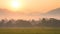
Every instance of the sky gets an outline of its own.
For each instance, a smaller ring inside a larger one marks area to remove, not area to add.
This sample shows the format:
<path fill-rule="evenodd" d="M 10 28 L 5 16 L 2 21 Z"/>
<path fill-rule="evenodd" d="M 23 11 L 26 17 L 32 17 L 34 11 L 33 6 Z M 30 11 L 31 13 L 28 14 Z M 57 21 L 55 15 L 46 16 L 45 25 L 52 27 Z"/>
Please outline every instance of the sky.
<path fill-rule="evenodd" d="M 60 0 L 0 0 L 0 8 L 2 10 L 2 9 L 4 10 L 3 12 L 2 11 L 0 11 L 0 14 L 1 12 L 3 13 L 3 16 L 4 16 L 8 18 L 9 17 L 9 18 L 11 17 L 11 18 L 22 18 L 22 19 L 26 19 L 28 18 L 31 19 L 32 18 L 32 19 L 35 19 L 35 18 L 37 19 L 38 18 L 42 16 L 38 16 L 40 14 L 46 13 L 49 12 L 51 10 L 55 9 L 55 8 L 59 8 L 60 7 Z M 6 16 L 8 14 L 9 15 L 8 17 Z M 5 10 L 6 8 L 7 10 Z M 4 14 L 6 14 L 5 16 Z M 9 17 L 9 16 L 11 16 Z M 0 18 L 2 18 L 0 17 Z M 7 14 L 6 14 L 7 13 Z M 2 14 L 1 14 L 2 15 Z M 3 17 L 4 18 L 4 17 Z M 26 18 L 25 18 L 26 17 Z"/>

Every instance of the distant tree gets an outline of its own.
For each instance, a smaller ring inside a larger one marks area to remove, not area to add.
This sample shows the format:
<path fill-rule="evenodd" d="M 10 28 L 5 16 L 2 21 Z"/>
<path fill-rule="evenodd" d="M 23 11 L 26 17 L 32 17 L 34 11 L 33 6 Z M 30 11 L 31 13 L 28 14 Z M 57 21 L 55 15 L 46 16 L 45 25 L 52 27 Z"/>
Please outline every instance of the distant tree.
<path fill-rule="evenodd" d="M 14 25 L 12 20 L 10 20 L 4 25 L 7 27 L 13 27 Z"/>
<path fill-rule="evenodd" d="M 59 20 L 52 18 L 50 18 L 48 22 L 49 24 L 49 26 L 54 27 L 59 27 L 60 23 Z"/>
<path fill-rule="evenodd" d="M 31 27 L 32 26 L 30 22 L 28 21 L 21 20 L 17 20 L 16 22 L 16 26 L 19 27 Z"/>
<path fill-rule="evenodd" d="M 31 22 L 32 25 L 35 25 L 35 21 L 36 22 L 33 18 Z"/>
<path fill-rule="evenodd" d="M 36 25 L 40 27 L 46 26 L 47 22 L 47 19 L 46 18 L 42 18 L 42 20 L 38 22 L 40 23 Z"/>
<path fill-rule="evenodd" d="M 47 21 L 44 17 L 41 21 L 43 25 L 44 23 L 44 26 L 47 22 Z"/>
<path fill-rule="evenodd" d="M 5 25 L 4 21 L 5 23 L 5 20 L 3 18 L 0 22 L 0 27 L 4 27 Z"/>

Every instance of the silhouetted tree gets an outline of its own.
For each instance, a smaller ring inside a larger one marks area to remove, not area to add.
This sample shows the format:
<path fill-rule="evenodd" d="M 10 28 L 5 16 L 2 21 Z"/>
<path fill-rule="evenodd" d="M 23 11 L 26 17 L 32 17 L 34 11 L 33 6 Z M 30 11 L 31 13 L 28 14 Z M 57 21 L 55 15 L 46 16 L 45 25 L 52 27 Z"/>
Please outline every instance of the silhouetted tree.
<path fill-rule="evenodd" d="M 13 27 L 14 25 L 12 20 L 9 20 L 6 24 L 5 26 L 8 27 Z"/>
<path fill-rule="evenodd" d="M 5 25 L 4 21 L 5 23 L 5 20 L 3 18 L 0 22 L 0 27 L 4 27 Z"/>
<path fill-rule="evenodd" d="M 19 27 L 31 27 L 32 26 L 30 22 L 28 21 L 21 20 L 17 20 L 16 22 L 16 26 Z"/>

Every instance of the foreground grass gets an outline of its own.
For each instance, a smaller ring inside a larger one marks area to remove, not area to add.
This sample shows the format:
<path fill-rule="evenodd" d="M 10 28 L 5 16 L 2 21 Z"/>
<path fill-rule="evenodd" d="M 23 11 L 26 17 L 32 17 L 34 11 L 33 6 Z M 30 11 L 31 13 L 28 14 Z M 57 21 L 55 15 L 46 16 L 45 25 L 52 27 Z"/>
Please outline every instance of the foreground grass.
<path fill-rule="evenodd" d="M 59 29 L 57 28 L 0 28 L 0 34 L 60 34 L 60 27 Z"/>

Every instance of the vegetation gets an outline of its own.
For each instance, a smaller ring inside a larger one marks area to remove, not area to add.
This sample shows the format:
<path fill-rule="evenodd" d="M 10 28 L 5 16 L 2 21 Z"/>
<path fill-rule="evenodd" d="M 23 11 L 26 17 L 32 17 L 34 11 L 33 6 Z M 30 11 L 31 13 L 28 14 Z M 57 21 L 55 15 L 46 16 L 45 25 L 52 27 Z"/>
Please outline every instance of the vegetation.
<path fill-rule="evenodd" d="M 22 20 L 15 20 L 11 19 L 11 20 L 2 19 L 0 22 L 0 34 L 60 34 L 60 20 L 52 18 L 48 19 L 44 18 L 37 21 L 33 20 L 32 21 Z"/>
<path fill-rule="evenodd" d="M 37 21 L 33 20 L 32 21 L 22 20 L 18 19 L 20 20 L 15 20 L 11 19 L 11 20 L 2 19 L 0 22 L 0 27 L 60 27 L 60 20 L 52 18 L 48 19 L 47 18 L 43 18 L 43 19 Z"/>
<path fill-rule="evenodd" d="M 0 28 L 0 34 L 60 34 L 60 29 L 56 29 L 50 28 L 52 29 L 46 28 L 2 28 L 4 29 Z"/>

